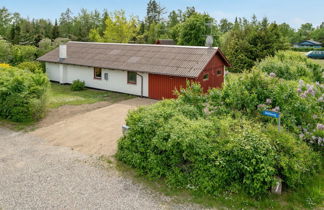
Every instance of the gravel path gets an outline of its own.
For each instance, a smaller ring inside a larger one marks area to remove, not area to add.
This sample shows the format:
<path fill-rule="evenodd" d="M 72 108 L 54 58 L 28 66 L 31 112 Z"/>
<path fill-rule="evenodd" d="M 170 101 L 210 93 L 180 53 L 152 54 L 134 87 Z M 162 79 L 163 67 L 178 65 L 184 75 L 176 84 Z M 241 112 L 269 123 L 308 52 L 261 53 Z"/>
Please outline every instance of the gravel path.
<path fill-rule="evenodd" d="M 140 184 L 134 183 L 129 179 L 119 175 L 113 167 L 109 168 L 100 167 L 100 164 L 96 164 L 96 159 L 64 147 L 57 147 L 44 144 L 42 140 L 27 134 L 14 132 L 0 127 L 0 209 L 197 209 L 198 206 L 177 204 L 173 202 L 170 198 L 147 189 Z"/>

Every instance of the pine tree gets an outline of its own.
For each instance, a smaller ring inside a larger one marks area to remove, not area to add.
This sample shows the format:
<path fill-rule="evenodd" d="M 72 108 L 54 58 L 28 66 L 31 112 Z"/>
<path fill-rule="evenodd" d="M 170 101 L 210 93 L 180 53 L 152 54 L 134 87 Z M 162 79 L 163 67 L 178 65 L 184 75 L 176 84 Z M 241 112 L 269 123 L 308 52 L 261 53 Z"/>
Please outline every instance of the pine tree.
<path fill-rule="evenodd" d="M 55 19 L 55 23 L 53 28 L 52 29 L 52 34 L 51 38 L 54 40 L 59 37 L 59 29 L 57 21 L 57 19 Z"/>

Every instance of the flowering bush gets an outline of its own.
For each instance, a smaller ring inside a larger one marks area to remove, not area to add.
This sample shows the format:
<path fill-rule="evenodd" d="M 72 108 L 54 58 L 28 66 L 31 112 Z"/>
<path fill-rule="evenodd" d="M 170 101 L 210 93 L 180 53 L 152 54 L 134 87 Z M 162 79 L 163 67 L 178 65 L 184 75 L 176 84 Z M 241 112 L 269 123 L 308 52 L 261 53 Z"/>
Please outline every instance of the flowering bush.
<path fill-rule="evenodd" d="M 299 136 L 303 128 L 311 131 L 316 130 L 317 123 L 323 123 L 323 117 L 324 105 L 322 101 L 324 91 L 321 85 L 316 85 L 306 84 L 302 79 L 299 83 L 294 81 L 287 81 L 276 77 L 272 77 L 263 73 L 260 71 L 255 69 L 250 73 L 245 73 L 240 76 L 230 77 L 222 90 L 214 89 L 210 91 L 209 98 L 209 109 L 216 115 L 238 111 L 250 117 L 255 118 L 265 123 L 275 121 L 272 118 L 261 116 L 260 112 L 267 109 L 281 113 L 282 119 L 282 125 Z M 318 118 L 313 118 L 315 114 Z"/>
<path fill-rule="evenodd" d="M 0 68 L 7 68 L 12 67 L 8 64 L 4 63 L 0 63 Z"/>

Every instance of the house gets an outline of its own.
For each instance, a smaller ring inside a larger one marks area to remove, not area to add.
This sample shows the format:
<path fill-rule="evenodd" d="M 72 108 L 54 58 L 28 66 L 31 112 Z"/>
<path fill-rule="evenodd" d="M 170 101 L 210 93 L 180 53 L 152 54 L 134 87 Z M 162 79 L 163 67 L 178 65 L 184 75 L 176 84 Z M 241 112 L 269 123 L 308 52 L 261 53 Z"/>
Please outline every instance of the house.
<path fill-rule="evenodd" d="M 319 42 L 312 40 L 305 40 L 307 41 L 303 41 L 299 43 L 297 43 L 293 46 L 296 48 L 321 48 L 322 46 L 323 45 Z"/>
<path fill-rule="evenodd" d="M 206 47 L 179 46 L 165 45 L 128 44 L 106 43 L 80 42 L 69 41 L 66 45 L 62 45 L 37 59 L 39 61 L 46 62 L 46 73 L 51 81 L 56 81 L 62 84 L 69 84 L 78 79 L 84 81 L 87 87 L 119 92 L 147 97 L 154 99 L 174 98 L 173 92 L 175 88 L 186 87 L 186 80 L 200 82 L 205 92 L 210 88 L 219 88 L 223 85 L 225 67 L 230 65 L 226 58 L 218 48 Z"/>

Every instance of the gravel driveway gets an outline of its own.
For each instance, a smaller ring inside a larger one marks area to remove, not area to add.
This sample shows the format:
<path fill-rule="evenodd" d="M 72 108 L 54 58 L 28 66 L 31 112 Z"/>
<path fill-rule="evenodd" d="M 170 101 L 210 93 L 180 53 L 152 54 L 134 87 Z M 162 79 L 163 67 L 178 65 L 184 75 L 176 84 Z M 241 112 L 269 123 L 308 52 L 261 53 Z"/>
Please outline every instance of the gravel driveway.
<path fill-rule="evenodd" d="M 119 174 L 114 167 L 109 168 L 105 168 L 97 164 L 98 160 L 64 147 L 58 147 L 46 145 L 43 140 L 39 139 L 28 134 L 14 132 L 0 127 L 0 209 L 197 209 L 198 206 L 177 204 L 173 202 L 170 198 L 145 188 L 140 184 L 134 183 L 129 179 Z"/>

